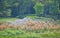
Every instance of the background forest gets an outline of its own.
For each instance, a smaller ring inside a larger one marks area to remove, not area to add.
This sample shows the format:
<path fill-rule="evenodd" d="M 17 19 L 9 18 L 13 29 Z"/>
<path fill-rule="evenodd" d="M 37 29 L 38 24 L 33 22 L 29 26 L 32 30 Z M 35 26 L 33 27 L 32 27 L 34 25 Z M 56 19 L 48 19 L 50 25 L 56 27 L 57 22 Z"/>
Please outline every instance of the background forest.
<path fill-rule="evenodd" d="M 15 17 L 22 18 L 29 15 L 32 15 L 42 17 L 40 16 L 44 17 L 47 17 L 56 19 L 60 19 L 59 15 L 60 17 L 60 0 L 0 0 L 0 17 Z"/>

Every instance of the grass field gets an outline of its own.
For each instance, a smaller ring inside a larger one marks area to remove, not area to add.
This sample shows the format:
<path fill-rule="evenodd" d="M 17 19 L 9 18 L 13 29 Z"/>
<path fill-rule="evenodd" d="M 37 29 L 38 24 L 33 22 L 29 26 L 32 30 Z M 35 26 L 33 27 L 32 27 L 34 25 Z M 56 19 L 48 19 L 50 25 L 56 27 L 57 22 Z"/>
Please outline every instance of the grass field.
<path fill-rule="evenodd" d="M 0 18 L 0 22 L 1 21 L 13 20 L 13 21 L 17 19 L 18 18 Z"/>
<path fill-rule="evenodd" d="M 48 29 L 40 30 L 35 31 L 37 30 L 32 31 L 28 30 L 17 29 L 11 28 L 7 28 L 9 29 L 0 30 L 0 38 L 60 38 L 60 29 L 51 30 L 53 29 L 47 30 Z M 13 21 L 17 19 L 18 18 L 0 18 L 0 22 L 3 22 L 8 20 L 12 20 Z"/>
<path fill-rule="evenodd" d="M 10 29 L 5 29 L 7 30 L 0 31 L 0 38 L 60 38 L 60 30 L 56 31 L 48 31 L 50 30 L 43 32 L 38 33 L 32 32 L 27 32 L 26 30 L 22 30 Z"/>

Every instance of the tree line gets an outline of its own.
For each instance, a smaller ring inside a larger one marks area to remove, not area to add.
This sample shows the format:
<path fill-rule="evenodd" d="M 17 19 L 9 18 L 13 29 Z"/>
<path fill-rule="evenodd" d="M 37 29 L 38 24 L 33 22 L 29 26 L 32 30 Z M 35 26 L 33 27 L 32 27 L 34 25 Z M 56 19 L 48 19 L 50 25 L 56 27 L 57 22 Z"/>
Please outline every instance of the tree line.
<path fill-rule="evenodd" d="M 51 16 L 55 17 L 53 16 L 59 17 L 60 15 L 60 0 L 0 0 L 0 17 L 13 17 L 22 16 L 30 14 L 34 14 L 39 16 L 50 17 L 48 16 L 53 17 Z"/>

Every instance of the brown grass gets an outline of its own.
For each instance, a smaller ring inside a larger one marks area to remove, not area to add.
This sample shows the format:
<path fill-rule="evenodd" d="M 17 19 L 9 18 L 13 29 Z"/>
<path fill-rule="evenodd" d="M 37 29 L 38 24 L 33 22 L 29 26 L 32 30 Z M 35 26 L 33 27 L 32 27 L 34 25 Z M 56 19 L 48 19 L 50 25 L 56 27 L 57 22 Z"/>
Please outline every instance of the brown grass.
<path fill-rule="evenodd" d="M 43 21 L 38 22 L 28 21 L 24 26 L 16 24 L 17 25 L 13 24 L 8 24 L 7 22 L 0 24 L 0 30 L 3 30 L 9 28 L 21 29 L 28 30 L 34 30 L 47 29 L 60 29 L 60 26 L 59 26 L 54 23 L 46 23 Z"/>

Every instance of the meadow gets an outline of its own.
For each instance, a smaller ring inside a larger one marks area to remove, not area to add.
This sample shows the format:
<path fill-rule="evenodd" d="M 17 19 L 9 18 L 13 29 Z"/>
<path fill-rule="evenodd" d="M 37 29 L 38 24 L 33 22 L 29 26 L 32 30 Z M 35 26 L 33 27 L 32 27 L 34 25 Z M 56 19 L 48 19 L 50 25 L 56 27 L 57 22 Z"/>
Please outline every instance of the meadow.
<path fill-rule="evenodd" d="M 53 21 L 48 23 L 46 22 L 45 24 L 46 19 L 44 22 L 44 20 L 39 22 L 35 22 L 31 20 L 27 21 L 28 22 L 24 25 L 23 26 L 18 24 L 19 25 L 14 25 L 13 23 L 10 27 L 10 24 L 5 21 L 10 20 L 14 21 L 18 18 L 3 18 L 5 19 L 0 19 L 0 21 L 4 21 L 2 22 L 0 22 L 0 38 L 60 38 L 60 25 L 59 24 L 55 24 L 55 20 L 53 23 Z M 50 21 L 51 21 L 51 20 L 50 19 Z M 57 23 L 57 22 L 56 21 L 56 23 Z"/>

